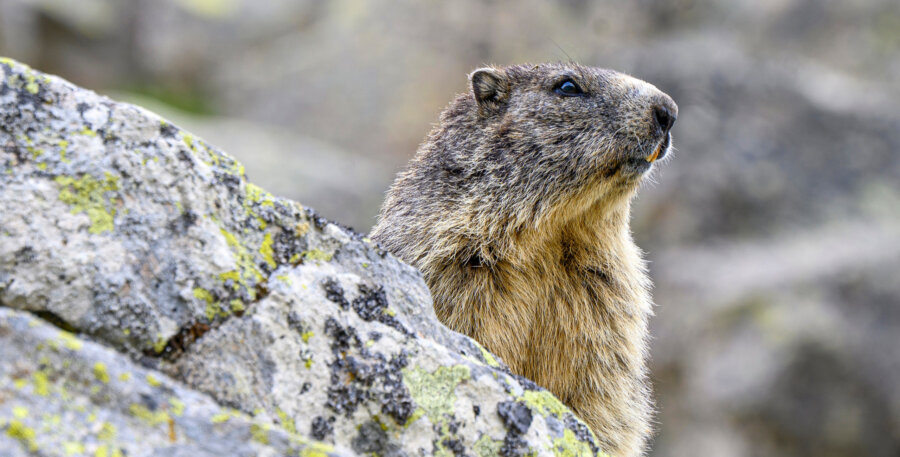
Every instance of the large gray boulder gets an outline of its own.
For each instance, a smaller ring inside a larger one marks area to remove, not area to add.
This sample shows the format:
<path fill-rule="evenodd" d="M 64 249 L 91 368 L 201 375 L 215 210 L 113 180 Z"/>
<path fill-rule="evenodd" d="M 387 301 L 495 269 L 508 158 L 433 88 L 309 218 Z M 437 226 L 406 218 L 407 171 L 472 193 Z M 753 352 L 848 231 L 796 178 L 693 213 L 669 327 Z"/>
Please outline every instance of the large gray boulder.
<path fill-rule="evenodd" d="M 109 455 L 211 455 L 236 454 L 347 453 L 390 455 L 591 455 L 601 453 L 598 439 L 552 395 L 510 372 L 475 342 L 440 325 L 433 313 L 429 293 L 419 274 L 361 236 L 321 218 L 298 203 L 278 198 L 247 182 L 241 164 L 197 138 L 139 107 L 121 104 L 5 58 L 0 61 L 0 355 L 0 428 L 3 453 L 65 455 L 105 451 Z"/>

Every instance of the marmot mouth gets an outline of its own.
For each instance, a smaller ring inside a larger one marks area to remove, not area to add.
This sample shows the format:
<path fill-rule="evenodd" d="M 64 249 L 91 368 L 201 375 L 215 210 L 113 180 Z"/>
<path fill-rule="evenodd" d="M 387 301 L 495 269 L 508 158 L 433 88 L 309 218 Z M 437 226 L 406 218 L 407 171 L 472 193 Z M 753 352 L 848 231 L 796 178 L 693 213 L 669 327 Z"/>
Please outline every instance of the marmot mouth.
<path fill-rule="evenodd" d="M 668 150 L 671 140 L 670 134 L 666 134 L 664 138 L 654 150 L 652 154 L 644 158 L 647 162 L 652 163 L 657 160 L 661 159 L 667 154 Z"/>

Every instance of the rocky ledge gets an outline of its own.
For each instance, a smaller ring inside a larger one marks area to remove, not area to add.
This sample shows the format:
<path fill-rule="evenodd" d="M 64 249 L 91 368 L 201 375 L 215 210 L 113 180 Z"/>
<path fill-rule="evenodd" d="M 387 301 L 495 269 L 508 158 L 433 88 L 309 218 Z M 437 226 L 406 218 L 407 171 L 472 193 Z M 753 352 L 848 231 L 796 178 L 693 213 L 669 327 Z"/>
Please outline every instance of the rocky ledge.
<path fill-rule="evenodd" d="M 296 203 L 273 196 L 247 180 L 242 166 L 226 154 L 142 108 L 116 102 L 8 59 L 0 59 L 0 447 L 5 455 L 77 456 L 222 455 L 555 455 L 601 455 L 602 442 L 551 394 L 512 373 L 473 340 L 443 328 L 433 313 L 429 293 L 418 272 L 381 250 L 376 244 Z"/>

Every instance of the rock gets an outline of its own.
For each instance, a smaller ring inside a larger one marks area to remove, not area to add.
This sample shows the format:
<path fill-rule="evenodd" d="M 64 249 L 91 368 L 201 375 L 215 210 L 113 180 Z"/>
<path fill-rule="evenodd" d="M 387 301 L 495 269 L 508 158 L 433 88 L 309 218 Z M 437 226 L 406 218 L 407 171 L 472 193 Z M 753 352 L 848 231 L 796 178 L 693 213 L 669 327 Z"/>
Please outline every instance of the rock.
<path fill-rule="evenodd" d="M 0 61 L 0 236 L 0 337 L 18 342 L 20 349 L 3 352 L 0 415 L 7 437 L 28 453 L 38 431 L 37 413 L 70 414 L 67 390 L 39 387 L 29 379 L 46 368 L 56 387 L 81 382 L 71 397 L 92 405 L 89 409 L 136 440 L 127 455 L 167 453 L 165 439 L 188 437 L 178 452 L 204 452 L 240 440 L 233 448 L 284 453 L 296 445 L 301 454 L 323 449 L 305 438 L 310 435 L 342 452 L 394 455 L 493 455 L 499 452 L 574 455 L 601 453 L 592 434 L 555 397 L 523 378 L 516 377 L 477 343 L 442 326 L 433 313 L 429 293 L 417 271 L 393 258 L 370 241 L 289 200 L 277 198 L 247 181 L 241 164 L 197 138 L 139 107 L 115 102 L 5 58 Z M 51 440 L 70 442 L 76 451 L 102 445 L 102 424 L 67 415 L 66 427 Z M 148 383 L 121 380 L 123 373 L 165 380 L 174 397 Z M 234 408 L 235 424 L 211 425 L 224 408 Z M 91 349 L 71 354 L 59 345 L 71 340 Z M 16 405 L 29 409 L 26 423 Z"/>
<path fill-rule="evenodd" d="M 29 313 L 5 308 L 0 308 L 0 414 L 0 454 L 7 456 L 31 455 L 66 456 L 77 455 L 138 456 L 147 455 L 202 456 L 353 455 L 348 452 L 335 451 L 332 446 L 312 442 L 293 432 L 277 427 L 263 416 L 255 419 L 237 410 L 222 406 L 207 395 L 197 392 L 161 373 L 141 366 L 122 354 L 102 345 L 79 337 L 53 326 Z"/>

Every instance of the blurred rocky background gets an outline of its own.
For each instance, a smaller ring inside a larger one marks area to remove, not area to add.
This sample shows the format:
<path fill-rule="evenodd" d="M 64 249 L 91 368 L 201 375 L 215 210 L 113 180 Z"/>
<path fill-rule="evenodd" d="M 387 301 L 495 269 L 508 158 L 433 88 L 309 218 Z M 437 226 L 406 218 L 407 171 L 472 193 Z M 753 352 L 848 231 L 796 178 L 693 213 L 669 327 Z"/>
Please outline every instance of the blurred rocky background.
<path fill-rule="evenodd" d="M 466 74 L 479 65 L 568 60 L 620 70 L 651 82 L 674 97 L 680 107 L 673 158 L 662 165 L 638 198 L 633 227 L 640 245 L 648 252 L 656 289 L 652 370 L 660 414 L 652 456 L 900 456 L 900 39 L 900 4 L 895 0 L 668 0 L 546 2 L 303 0 L 0 0 L 0 53 L 98 91 L 158 111 L 239 158 L 252 180 L 278 195 L 296 199 L 364 232 L 370 228 L 385 191 L 453 95 L 466 90 Z"/>

